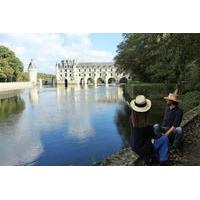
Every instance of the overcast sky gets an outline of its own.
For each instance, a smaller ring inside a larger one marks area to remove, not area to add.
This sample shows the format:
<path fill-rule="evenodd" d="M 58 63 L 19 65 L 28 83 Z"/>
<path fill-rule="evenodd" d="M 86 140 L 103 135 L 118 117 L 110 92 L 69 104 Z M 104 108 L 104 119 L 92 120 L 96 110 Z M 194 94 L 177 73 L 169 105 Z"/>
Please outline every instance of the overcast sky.
<path fill-rule="evenodd" d="M 65 34 L 52 33 L 50 34 L 43 33 L 37 34 L 4 34 L 0 33 L 0 45 L 4 45 L 8 47 L 15 52 L 18 57 L 20 58 L 24 65 L 24 69 L 26 70 L 31 58 L 33 58 L 39 72 L 54 73 L 55 71 L 55 66 L 56 62 L 60 62 L 60 60 L 69 58 L 76 59 L 80 62 L 106 62 L 113 61 L 113 58 L 116 54 L 117 45 L 122 41 L 122 34 L 118 33 L 101 33 L 89 34 L 85 33 L 71 34 L 73 33 Z"/>

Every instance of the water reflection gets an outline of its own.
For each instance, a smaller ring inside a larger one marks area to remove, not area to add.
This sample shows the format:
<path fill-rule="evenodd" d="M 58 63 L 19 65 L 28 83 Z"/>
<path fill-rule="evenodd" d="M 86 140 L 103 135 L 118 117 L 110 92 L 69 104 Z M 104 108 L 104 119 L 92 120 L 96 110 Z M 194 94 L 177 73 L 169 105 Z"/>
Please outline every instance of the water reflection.
<path fill-rule="evenodd" d="M 23 111 L 28 108 L 28 104 L 25 108 L 25 101 L 18 93 L 17 96 L 5 98 L 0 100 L 1 104 L 0 105 L 0 120 L 1 118 L 0 125 L 0 165 L 14 165 L 29 164 L 35 161 L 42 152 L 42 145 L 37 131 L 34 127 L 30 120 L 32 115 Z M 15 92 L 12 93 L 15 94 Z"/>
<path fill-rule="evenodd" d="M 92 124 L 92 114 L 91 110 L 94 110 L 100 114 L 102 110 L 101 104 L 108 103 L 113 103 L 119 101 L 123 99 L 122 91 L 118 88 L 109 88 L 102 87 L 97 89 L 97 87 L 90 87 L 86 85 L 84 86 L 70 86 L 66 88 L 62 86 L 56 87 L 57 101 L 57 106 L 60 112 L 64 114 L 67 120 L 68 126 L 68 134 L 72 137 L 78 139 L 83 140 L 95 134 L 95 129 Z M 101 103 L 97 109 L 97 103 Z"/>
<path fill-rule="evenodd" d="M 129 123 L 129 118 L 131 113 L 131 109 L 130 108 L 126 103 L 122 103 L 121 106 L 121 108 L 117 110 L 115 117 L 115 122 L 118 129 L 118 133 L 119 133 L 123 142 L 124 146 L 129 146 L 129 140 L 131 131 Z"/>
<path fill-rule="evenodd" d="M 18 113 L 25 109 L 25 103 L 23 99 L 22 99 L 20 95 L 17 96 L 15 96 L 7 98 L 3 97 L 5 98 L 0 99 L 0 121 L 3 120 L 7 119 L 10 115 Z"/>
<path fill-rule="evenodd" d="M 114 124 L 114 117 L 117 110 L 120 112 L 124 109 L 122 105 L 123 97 L 121 88 L 115 87 L 92 87 L 86 85 L 82 86 L 75 86 L 51 88 L 39 88 L 35 87 L 24 91 L 19 94 L 12 97 L 5 98 L 1 103 L 0 111 L 2 116 L 8 117 L 1 117 L 0 126 L 0 165 L 24 165 L 28 164 L 41 165 L 59 165 L 70 164 L 87 165 L 91 163 L 93 158 L 95 160 L 100 160 L 113 153 L 123 146 L 123 142 L 118 134 L 118 130 L 121 131 L 119 122 L 119 127 Z"/>
<path fill-rule="evenodd" d="M 61 86 L 56 88 L 57 94 L 57 104 L 60 112 L 62 112 L 64 116 L 65 115 L 67 122 L 68 126 L 67 129 L 67 134 L 71 137 L 81 140 L 83 140 L 93 135 L 94 133 L 94 127 L 92 127 L 91 120 L 90 111 L 90 106 L 92 106 L 90 103 L 89 95 L 86 87 L 83 91 L 80 86 L 69 86 L 67 89 Z"/>
<path fill-rule="evenodd" d="M 29 91 L 29 97 L 30 101 L 32 104 L 34 106 L 38 104 L 38 88 L 36 87 L 32 87 L 34 88 L 30 88 Z"/>

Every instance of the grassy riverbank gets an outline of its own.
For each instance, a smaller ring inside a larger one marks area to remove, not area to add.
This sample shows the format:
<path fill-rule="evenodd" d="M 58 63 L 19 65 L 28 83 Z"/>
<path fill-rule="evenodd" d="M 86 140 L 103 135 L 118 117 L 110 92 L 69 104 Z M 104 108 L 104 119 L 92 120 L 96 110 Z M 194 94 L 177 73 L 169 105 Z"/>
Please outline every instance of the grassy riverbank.
<path fill-rule="evenodd" d="M 197 91 L 192 91 L 188 92 L 181 96 L 182 102 L 181 101 L 181 106 L 184 112 L 186 112 L 195 107 L 199 105 L 200 105 L 200 91 L 196 90 Z"/>

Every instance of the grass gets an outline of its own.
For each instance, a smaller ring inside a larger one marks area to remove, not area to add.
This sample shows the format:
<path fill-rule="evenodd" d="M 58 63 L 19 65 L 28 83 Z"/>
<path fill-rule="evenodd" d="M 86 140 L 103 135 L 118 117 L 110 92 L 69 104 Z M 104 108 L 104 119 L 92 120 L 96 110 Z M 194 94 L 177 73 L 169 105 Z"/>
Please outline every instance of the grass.
<path fill-rule="evenodd" d="M 194 91 L 192 91 L 188 92 L 181 96 L 182 102 L 181 101 L 181 106 L 184 112 L 186 112 L 195 107 L 199 105 L 200 105 L 200 91 L 198 90 Z"/>

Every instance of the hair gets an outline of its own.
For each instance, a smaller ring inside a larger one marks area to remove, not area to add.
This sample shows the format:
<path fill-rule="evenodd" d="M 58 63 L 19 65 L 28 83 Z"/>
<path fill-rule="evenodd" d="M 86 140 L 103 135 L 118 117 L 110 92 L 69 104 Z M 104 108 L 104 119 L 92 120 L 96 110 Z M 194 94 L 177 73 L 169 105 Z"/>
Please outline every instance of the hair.
<path fill-rule="evenodd" d="M 141 128 L 145 127 L 149 125 L 149 122 L 148 111 L 146 112 L 142 112 L 144 113 L 137 112 L 133 110 L 132 109 L 131 116 L 131 120 L 133 127 L 137 128 Z"/>

